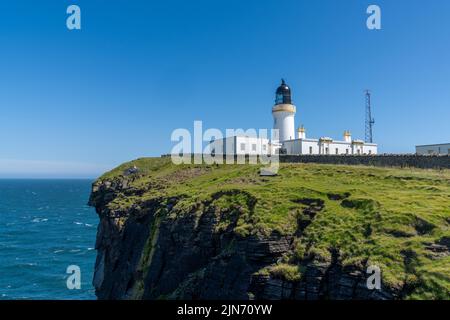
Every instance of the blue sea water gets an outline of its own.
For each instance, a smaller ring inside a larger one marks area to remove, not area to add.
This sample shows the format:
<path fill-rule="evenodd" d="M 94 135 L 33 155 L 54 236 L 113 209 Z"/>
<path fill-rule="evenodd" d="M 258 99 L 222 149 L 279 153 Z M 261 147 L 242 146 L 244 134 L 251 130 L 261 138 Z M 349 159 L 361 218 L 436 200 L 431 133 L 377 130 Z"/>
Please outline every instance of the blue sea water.
<path fill-rule="evenodd" d="M 94 248 L 98 219 L 94 209 L 87 206 L 92 180 L 0 180 L 0 299 L 95 299 L 94 290 L 91 285 L 96 254 Z M 80 267 L 81 273 L 81 289 L 68 290 L 66 282 L 69 275 L 66 271 L 69 265 L 76 265 Z"/>

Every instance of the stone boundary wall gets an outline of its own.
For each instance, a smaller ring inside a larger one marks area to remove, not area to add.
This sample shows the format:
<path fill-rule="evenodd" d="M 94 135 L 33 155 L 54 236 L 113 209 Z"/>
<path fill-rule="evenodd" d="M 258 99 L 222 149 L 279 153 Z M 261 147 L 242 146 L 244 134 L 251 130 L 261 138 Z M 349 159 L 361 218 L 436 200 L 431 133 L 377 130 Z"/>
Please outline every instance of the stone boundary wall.
<path fill-rule="evenodd" d="M 450 169 L 450 155 L 443 155 L 441 156 L 433 155 L 399 154 L 382 154 L 378 155 L 279 155 L 280 163 L 310 163 L 331 164 L 354 165 L 361 165 L 383 167 L 397 167 L 406 168 L 410 167 L 414 168 L 433 169 Z M 169 154 L 161 155 L 161 157 L 170 157 L 170 153 Z M 247 163 L 249 160 L 249 156 L 245 156 Z M 193 154 L 191 154 L 192 164 L 193 162 Z M 235 163 L 237 157 L 234 155 Z M 225 155 L 224 157 L 224 164 L 225 162 Z"/>
<path fill-rule="evenodd" d="M 423 155 L 407 154 L 401 155 L 387 154 L 385 155 L 280 155 L 280 162 L 285 163 L 313 163 L 332 164 L 355 165 L 361 165 L 385 167 L 409 167 L 429 169 L 450 169 L 450 155 L 440 156 L 433 156 Z"/>

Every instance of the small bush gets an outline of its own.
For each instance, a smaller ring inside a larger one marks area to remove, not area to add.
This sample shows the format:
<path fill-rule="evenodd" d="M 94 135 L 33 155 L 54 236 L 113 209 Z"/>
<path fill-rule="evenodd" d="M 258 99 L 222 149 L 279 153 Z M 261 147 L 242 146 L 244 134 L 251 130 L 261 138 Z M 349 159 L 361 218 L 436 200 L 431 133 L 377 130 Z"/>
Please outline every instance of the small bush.
<path fill-rule="evenodd" d="M 301 277 L 301 273 L 299 267 L 300 266 L 285 264 L 286 263 L 281 263 L 271 267 L 269 271 L 271 276 L 275 278 L 291 282 L 296 282 L 300 281 Z"/>

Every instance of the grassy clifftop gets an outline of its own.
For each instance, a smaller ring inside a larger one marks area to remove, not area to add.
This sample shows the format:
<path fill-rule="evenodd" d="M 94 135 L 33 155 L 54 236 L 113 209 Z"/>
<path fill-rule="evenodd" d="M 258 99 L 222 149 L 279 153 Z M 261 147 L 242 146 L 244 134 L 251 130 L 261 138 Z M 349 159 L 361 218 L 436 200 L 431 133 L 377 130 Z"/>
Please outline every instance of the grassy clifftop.
<path fill-rule="evenodd" d="M 294 250 L 275 267 L 266 271 L 286 278 L 297 279 L 303 277 L 299 261 L 313 257 L 328 261 L 337 253 L 341 264 L 359 266 L 376 265 L 381 268 L 384 285 L 396 289 L 404 289 L 407 294 L 404 298 L 429 298 L 450 299 L 450 171 L 384 168 L 354 166 L 307 164 L 282 164 L 278 175 L 274 177 L 259 177 L 259 166 L 247 165 L 172 165 L 170 158 L 143 158 L 124 164 L 99 178 L 99 182 L 127 179 L 127 188 L 135 191 L 121 194 L 107 205 L 112 210 L 126 210 L 134 205 L 154 199 L 179 199 L 170 214 L 175 216 L 195 212 L 201 212 L 206 203 L 224 213 L 217 228 L 226 229 L 230 223 L 236 223 L 232 231 L 243 237 L 254 234 L 270 234 L 274 231 L 294 237 Z M 139 172 L 127 175 L 126 170 L 136 165 Z"/>

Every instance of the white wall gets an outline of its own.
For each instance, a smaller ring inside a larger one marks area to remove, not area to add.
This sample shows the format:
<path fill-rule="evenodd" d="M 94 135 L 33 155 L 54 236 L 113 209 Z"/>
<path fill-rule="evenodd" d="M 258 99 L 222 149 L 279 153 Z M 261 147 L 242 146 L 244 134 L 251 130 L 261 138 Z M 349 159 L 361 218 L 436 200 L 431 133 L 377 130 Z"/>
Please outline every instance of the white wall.
<path fill-rule="evenodd" d="M 352 154 L 357 155 L 363 155 L 364 151 L 363 153 L 363 145 L 361 144 L 352 144 Z"/>
<path fill-rule="evenodd" d="M 364 154 L 370 154 L 374 155 L 378 153 L 378 149 L 377 145 L 373 144 L 366 144 L 363 146 L 363 150 Z"/>
<path fill-rule="evenodd" d="M 279 154 L 279 150 L 281 149 L 282 145 L 283 144 L 279 143 L 271 142 L 270 149 L 270 154 L 275 155 L 275 154 Z"/>
<path fill-rule="evenodd" d="M 211 153 L 215 152 L 214 153 L 219 155 L 222 154 L 234 154 L 235 152 L 235 137 L 227 137 L 227 138 L 215 140 L 210 143 L 206 152 Z"/>
<path fill-rule="evenodd" d="M 306 139 L 302 141 L 301 146 L 301 150 L 302 154 L 319 154 L 320 152 L 320 150 L 319 141 L 315 139 Z"/>
<path fill-rule="evenodd" d="M 347 143 L 343 141 L 323 142 L 317 139 L 297 139 L 283 142 L 282 147 L 286 150 L 287 154 L 297 155 L 298 154 L 327 154 L 326 149 L 328 147 L 328 155 L 337 155 L 377 154 L 377 144 L 357 144 Z M 214 149 L 216 154 L 258 155 L 259 154 L 275 154 L 280 146 L 274 145 L 271 146 L 269 140 L 255 137 L 237 136 L 233 137 L 230 137 L 220 140 L 213 141 L 209 147 L 209 153 Z M 229 150 L 227 150 L 227 143 L 230 145 Z"/>
<path fill-rule="evenodd" d="M 266 154 L 270 154 L 270 148 L 268 139 L 263 139 L 254 137 L 236 136 L 236 154 L 243 155 L 251 155 Z"/>
<path fill-rule="evenodd" d="M 226 154 L 249 155 L 270 154 L 271 150 L 268 139 L 263 139 L 255 137 L 239 136 L 233 136 L 213 141 L 209 146 L 208 152 L 211 153 L 214 149 L 215 154 Z"/>
<path fill-rule="evenodd" d="M 377 154 L 377 145 L 373 144 L 355 145 L 341 141 L 326 142 L 324 141 L 322 142 L 316 139 L 297 139 L 283 142 L 283 148 L 285 148 L 288 154 L 312 154 L 347 155 L 358 154 L 358 149 L 361 155 L 366 154 Z M 328 153 L 326 152 L 328 147 Z"/>
<path fill-rule="evenodd" d="M 337 155 L 335 154 L 342 155 L 351 154 L 352 152 L 352 150 L 351 143 L 343 142 L 333 142 L 330 146 L 330 154 L 333 155 Z M 336 154 L 336 150 L 337 148 L 337 152 Z"/>

